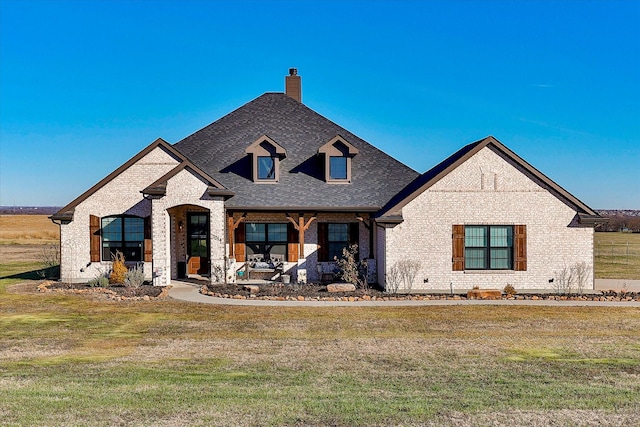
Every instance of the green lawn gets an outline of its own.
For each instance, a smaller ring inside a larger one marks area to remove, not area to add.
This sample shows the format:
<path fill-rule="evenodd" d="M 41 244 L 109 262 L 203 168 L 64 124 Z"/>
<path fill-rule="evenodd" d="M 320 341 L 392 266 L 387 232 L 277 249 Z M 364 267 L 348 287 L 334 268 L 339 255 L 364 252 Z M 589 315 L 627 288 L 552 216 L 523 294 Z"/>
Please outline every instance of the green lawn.
<path fill-rule="evenodd" d="M 229 425 L 480 425 L 579 425 L 598 420 L 601 424 L 634 425 L 640 412 L 640 310 L 632 308 L 511 307 L 498 306 L 365 308 L 351 307 L 313 308 L 245 307 L 199 305 L 173 301 L 145 302 L 106 302 L 73 295 L 29 293 L 35 286 L 13 285 L 18 279 L 0 279 L 0 425 L 48 425 L 138 425 L 142 426 Z"/>
<path fill-rule="evenodd" d="M 640 233 L 602 232 L 595 232 L 594 237 L 595 269 L 595 277 L 600 278 L 623 279 L 631 279 L 640 280 Z"/>

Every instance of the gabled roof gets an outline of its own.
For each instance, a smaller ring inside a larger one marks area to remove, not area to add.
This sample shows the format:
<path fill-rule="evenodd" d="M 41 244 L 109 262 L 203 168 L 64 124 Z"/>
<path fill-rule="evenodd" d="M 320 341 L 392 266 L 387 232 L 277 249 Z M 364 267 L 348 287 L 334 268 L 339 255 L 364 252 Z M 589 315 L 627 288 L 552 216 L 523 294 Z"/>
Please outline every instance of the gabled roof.
<path fill-rule="evenodd" d="M 428 171 L 421 175 L 403 189 L 384 206 L 376 215 L 377 221 L 383 223 L 397 223 L 402 221 L 401 209 L 406 205 L 485 147 L 490 146 L 496 149 L 519 166 L 526 172 L 544 184 L 556 197 L 575 208 L 582 223 L 593 223 L 603 219 L 597 213 L 516 154 L 492 136 L 485 138 L 467 145 Z"/>
<path fill-rule="evenodd" d="M 189 160 L 172 146 L 161 138 L 159 138 L 146 147 L 133 157 L 114 171 L 57 212 L 48 218 L 55 220 L 69 222 L 73 220 L 75 208 L 81 203 L 116 177 L 140 160 L 156 148 L 160 147 L 176 158 L 183 167 L 190 164 Z M 218 183 L 216 183 L 220 189 L 225 189 Z"/>
<path fill-rule="evenodd" d="M 236 194 L 224 204 L 228 208 L 254 210 L 262 209 L 277 210 L 320 210 L 376 212 L 403 188 L 418 176 L 417 172 L 384 153 L 365 141 L 304 105 L 282 93 L 266 93 L 175 144 L 175 148 L 208 175 Z M 265 186 L 254 183 L 252 179 L 252 165 L 246 151 L 249 146 L 266 134 L 286 151 L 286 157 L 280 161 L 280 178 L 277 184 Z M 321 147 L 334 139 L 337 135 L 342 136 L 358 154 L 352 162 L 352 183 L 344 185 L 334 185 L 325 182 L 323 157 L 317 153 Z"/>
<path fill-rule="evenodd" d="M 203 180 L 208 186 L 207 193 L 211 196 L 218 196 L 231 197 L 235 194 L 231 191 L 226 189 L 220 184 L 186 159 L 170 171 L 140 192 L 145 195 L 162 196 L 166 195 L 166 187 L 168 180 L 175 176 L 182 170 L 186 170 Z"/>

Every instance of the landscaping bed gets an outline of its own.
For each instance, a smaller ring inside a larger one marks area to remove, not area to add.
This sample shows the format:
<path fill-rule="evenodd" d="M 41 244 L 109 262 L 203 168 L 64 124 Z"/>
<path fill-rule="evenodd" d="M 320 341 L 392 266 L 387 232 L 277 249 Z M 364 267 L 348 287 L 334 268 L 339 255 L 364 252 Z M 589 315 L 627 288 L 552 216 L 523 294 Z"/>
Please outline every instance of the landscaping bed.
<path fill-rule="evenodd" d="M 483 299 L 485 298 L 468 298 L 466 293 L 462 294 L 436 293 L 391 294 L 373 288 L 367 289 L 357 289 L 352 292 L 327 292 L 327 285 L 313 284 L 290 284 L 275 283 L 271 284 L 252 285 L 234 284 L 212 284 L 204 285 L 200 288 L 200 292 L 206 295 L 223 298 L 242 299 L 255 299 L 285 301 L 386 301 L 413 300 L 452 300 Z M 561 295 L 545 293 L 533 293 L 510 295 L 502 294 L 500 299 L 511 300 L 565 300 L 588 301 L 640 301 L 640 292 L 625 292 L 605 291 L 597 294 L 577 294 Z"/>
<path fill-rule="evenodd" d="M 165 298 L 168 294 L 168 287 L 160 287 L 149 284 L 145 284 L 137 287 L 129 287 L 113 285 L 107 288 L 101 287 L 92 287 L 84 283 L 69 283 L 45 281 L 38 286 L 39 292 L 45 292 L 49 291 L 82 294 L 90 294 L 98 296 L 102 295 L 111 300 L 147 300 Z"/>

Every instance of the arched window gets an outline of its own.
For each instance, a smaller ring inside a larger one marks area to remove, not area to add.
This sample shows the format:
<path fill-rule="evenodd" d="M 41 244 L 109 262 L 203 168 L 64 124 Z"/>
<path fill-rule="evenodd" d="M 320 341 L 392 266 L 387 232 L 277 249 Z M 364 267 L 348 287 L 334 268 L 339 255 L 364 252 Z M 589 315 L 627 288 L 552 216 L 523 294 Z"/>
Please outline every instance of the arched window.
<path fill-rule="evenodd" d="M 101 219 L 102 261 L 110 261 L 117 250 L 123 253 L 126 261 L 143 261 L 144 251 L 144 239 L 145 223 L 144 218 L 134 216 L 120 215 L 104 217 Z"/>

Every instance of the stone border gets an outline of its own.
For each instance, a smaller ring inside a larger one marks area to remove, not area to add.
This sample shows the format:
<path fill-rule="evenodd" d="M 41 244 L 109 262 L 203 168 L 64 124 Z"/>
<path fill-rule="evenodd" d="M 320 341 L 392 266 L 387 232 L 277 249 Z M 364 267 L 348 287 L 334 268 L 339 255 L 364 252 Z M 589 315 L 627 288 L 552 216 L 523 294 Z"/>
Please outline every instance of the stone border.
<path fill-rule="evenodd" d="M 500 298 L 476 298 L 472 297 L 468 298 L 465 294 L 423 294 L 401 295 L 391 295 L 382 297 L 365 295 L 361 296 L 310 297 L 306 297 L 302 295 L 294 296 L 259 296 L 252 294 L 248 296 L 239 294 L 224 294 L 211 291 L 210 291 L 206 285 L 200 287 L 199 292 L 204 295 L 213 297 L 240 300 L 288 301 L 352 302 L 365 301 L 425 301 L 448 300 L 460 301 L 463 300 L 508 300 L 515 301 L 524 300 L 573 301 L 618 302 L 640 302 L 640 292 L 634 292 L 620 293 L 613 291 L 607 291 L 602 294 L 584 295 L 529 294 L 524 294 L 508 295 L 502 294 Z"/>

